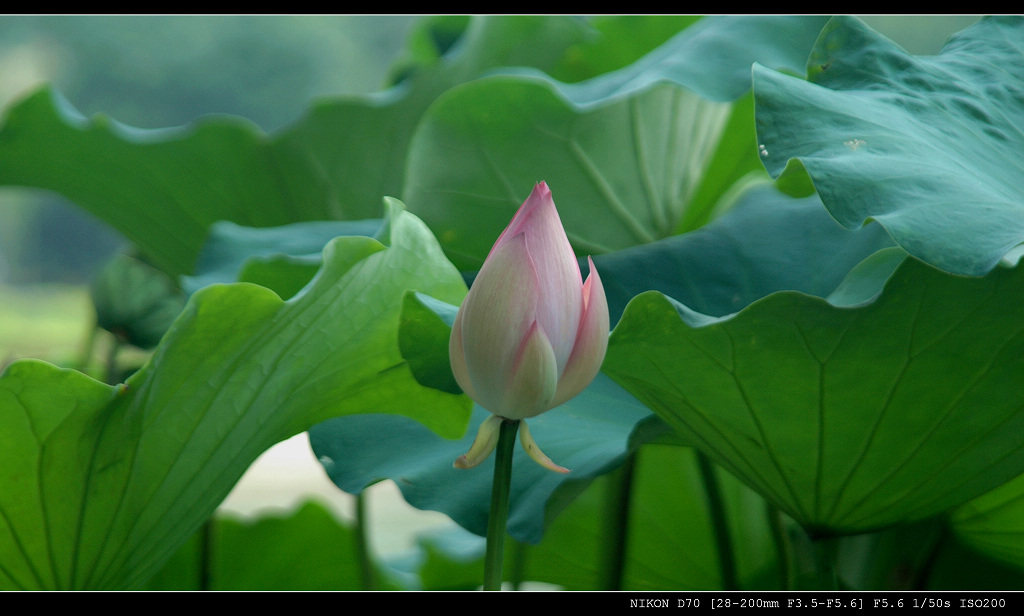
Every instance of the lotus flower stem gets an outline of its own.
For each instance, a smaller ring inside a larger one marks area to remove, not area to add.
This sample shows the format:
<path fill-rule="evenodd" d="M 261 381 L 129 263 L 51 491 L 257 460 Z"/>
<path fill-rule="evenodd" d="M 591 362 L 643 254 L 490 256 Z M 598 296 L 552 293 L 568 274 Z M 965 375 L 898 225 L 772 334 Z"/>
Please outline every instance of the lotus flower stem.
<path fill-rule="evenodd" d="M 503 556 L 510 496 L 513 451 L 520 420 L 504 420 L 501 423 L 497 444 L 486 543 L 484 581 L 483 590 L 501 590 L 502 574 Z"/>
<path fill-rule="evenodd" d="M 708 500 L 708 506 L 717 548 L 720 564 L 722 586 L 724 590 L 738 590 L 738 585 L 733 547 L 724 504 L 717 475 L 713 463 L 702 453 L 696 452 L 697 459 L 701 477 Z"/>
<path fill-rule="evenodd" d="M 356 496 L 355 507 L 355 536 L 357 556 L 359 563 L 361 586 L 363 590 L 376 590 L 372 559 L 369 554 L 367 521 L 369 517 L 366 512 L 367 506 L 367 497 L 365 489 Z"/>
<path fill-rule="evenodd" d="M 838 573 L 836 567 L 836 561 L 838 553 L 838 548 L 839 538 L 834 536 L 826 535 L 812 537 L 812 544 L 818 579 L 825 581 L 830 585 L 828 590 L 839 590 L 839 586 Z"/>
<path fill-rule="evenodd" d="M 628 456 L 622 466 L 608 475 L 609 481 L 604 509 L 605 517 L 602 546 L 604 551 L 603 557 L 602 576 L 599 589 L 613 591 L 621 590 L 623 586 L 628 535 L 629 517 L 636 456 L 635 452 Z"/>
<path fill-rule="evenodd" d="M 794 561 L 793 546 L 786 528 L 782 512 L 778 507 L 766 503 L 767 517 L 776 551 L 780 582 L 780 588 L 784 590 L 794 590 L 794 583 L 791 564 Z"/>
<path fill-rule="evenodd" d="M 919 591 L 928 590 L 928 583 L 939 558 L 950 538 L 950 529 L 945 523 L 938 523 L 931 538 L 925 542 L 927 546 L 922 555 L 916 561 L 909 587 L 910 590 Z"/>
<path fill-rule="evenodd" d="M 512 590 L 520 590 L 524 581 L 526 564 L 528 556 L 528 546 L 514 538 L 510 537 L 512 554 L 510 559 L 510 570 L 508 576 Z"/>
<path fill-rule="evenodd" d="M 199 590 L 204 591 L 212 590 L 212 572 L 213 544 L 215 532 L 215 518 L 212 514 L 203 524 L 201 528 L 199 539 L 200 544 L 199 549 L 198 578 L 197 583 Z"/>

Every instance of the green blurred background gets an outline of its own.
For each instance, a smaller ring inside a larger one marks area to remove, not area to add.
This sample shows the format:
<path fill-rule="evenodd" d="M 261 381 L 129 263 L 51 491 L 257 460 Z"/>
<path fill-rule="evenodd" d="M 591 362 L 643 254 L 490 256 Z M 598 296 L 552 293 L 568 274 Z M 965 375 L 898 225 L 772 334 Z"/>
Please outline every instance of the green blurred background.
<path fill-rule="evenodd" d="M 205 114 L 244 115 L 269 133 L 299 119 L 314 97 L 368 93 L 386 86 L 388 68 L 402 50 L 415 16 L 0 16 L 0 112 L 45 83 L 53 83 L 82 114 L 102 113 L 130 126 L 153 128 L 183 125 Z M 0 186 L 0 368 L 13 358 L 32 356 L 62 363 L 76 355 L 92 324 L 92 311 L 85 285 L 108 257 L 125 245 L 120 235 L 54 193 Z"/>
<path fill-rule="evenodd" d="M 53 83 L 85 116 L 100 112 L 130 126 L 153 128 L 183 125 L 207 113 L 240 114 L 270 132 L 299 118 L 313 97 L 373 92 L 383 87 L 388 67 L 400 51 L 413 17 L 361 16 L 318 17 L 194 16 L 0 16 L 0 104 L 2 108 L 44 83 Z M 13 284 L 44 281 L 79 282 L 87 279 L 98 263 L 121 243 L 119 236 L 57 198 L 5 187 L 0 194 L 0 283 Z"/>

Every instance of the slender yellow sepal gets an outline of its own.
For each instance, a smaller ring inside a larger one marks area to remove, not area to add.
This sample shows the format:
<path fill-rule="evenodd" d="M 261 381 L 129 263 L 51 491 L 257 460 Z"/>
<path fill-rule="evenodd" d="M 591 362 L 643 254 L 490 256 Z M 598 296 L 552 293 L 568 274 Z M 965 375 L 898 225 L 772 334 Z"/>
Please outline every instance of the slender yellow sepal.
<path fill-rule="evenodd" d="M 542 452 L 530 434 L 526 421 L 521 421 L 520 426 L 520 437 L 521 443 L 527 453 L 532 459 L 545 468 L 552 471 L 564 474 L 570 472 L 570 470 L 556 464 Z"/>
<path fill-rule="evenodd" d="M 469 451 L 456 459 L 454 463 L 455 468 L 466 469 L 475 467 L 488 457 L 495 448 L 498 440 L 499 431 L 503 418 L 496 415 L 490 415 L 481 425 L 474 441 Z"/>

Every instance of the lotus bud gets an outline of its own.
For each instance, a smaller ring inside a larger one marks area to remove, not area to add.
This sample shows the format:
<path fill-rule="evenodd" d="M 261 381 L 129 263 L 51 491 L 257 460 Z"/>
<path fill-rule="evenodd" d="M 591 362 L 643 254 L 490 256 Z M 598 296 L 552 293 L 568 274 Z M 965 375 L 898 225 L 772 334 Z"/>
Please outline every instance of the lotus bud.
<path fill-rule="evenodd" d="M 584 282 L 572 248 L 565 233 L 546 183 L 538 183 L 492 248 L 455 318 L 450 340 L 450 357 L 454 376 L 464 392 L 484 408 L 499 417 L 512 420 L 528 419 L 568 401 L 589 385 L 599 370 L 608 345 L 609 313 L 603 286 L 591 259 L 588 279 Z M 532 445 L 531 457 L 553 470 L 562 469 L 549 461 L 525 431 L 522 443 Z M 484 438 L 490 449 L 474 447 L 472 461 L 483 461 L 493 448 L 496 440 Z M 459 459 L 465 468 L 469 460 L 465 455 Z"/>

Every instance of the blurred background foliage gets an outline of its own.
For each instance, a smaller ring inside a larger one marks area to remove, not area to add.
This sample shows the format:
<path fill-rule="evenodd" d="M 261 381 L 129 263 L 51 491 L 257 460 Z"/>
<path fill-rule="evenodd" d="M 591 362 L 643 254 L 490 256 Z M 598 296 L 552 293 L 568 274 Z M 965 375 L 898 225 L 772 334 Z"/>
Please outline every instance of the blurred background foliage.
<path fill-rule="evenodd" d="M 127 125 L 143 128 L 179 126 L 211 113 L 243 116 L 270 133 L 299 119 L 314 97 L 375 92 L 389 85 L 393 68 L 415 56 L 420 45 L 409 36 L 418 17 L 414 15 L 254 16 L 239 15 L 191 16 L 8 15 L 0 17 L 0 109 L 45 83 L 53 83 L 86 117 L 99 112 Z M 84 282 L 97 270 L 103 260 L 124 244 L 119 234 L 51 194 L 7 188 L 0 190 L 0 284 L 55 281 Z M 936 53 L 948 35 L 969 25 L 977 18 L 965 15 L 936 17 L 883 15 L 865 17 L 867 23 L 914 53 Z M 666 39 L 679 29 L 678 23 L 664 32 L 647 32 L 644 36 Z M 460 19 L 452 18 L 453 38 L 461 29 Z"/>
<path fill-rule="evenodd" d="M 257 16 L 248 15 L 0 15 L 0 120 L 10 104 L 50 83 L 84 115 L 102 114 L 128 126 L 151 128 L 179 126 L 213 113 L 245 117 L 270 134 L 300 120 L 314 98 L 372 93 L 387 88 L 421 64 L 431 63 L 457 40 L 467 23 L 464 16 L 433 17 L 430 30 L 415 27 L 424 17 L 414 15 Z M 38 357 L 64 364 L 79 356 L 95 320 L 87 286 L 113 254 L 130 250 L 123 236 L 54 193 L 38 189 L 2 187 L 0 191 L 0 365 L 18 357 Z M 937 53 L 948 35 L 971 25 L 977 16 L 865 16 L 867 23 L 915 54 Z M 648 38 L 652 47 L 666 40 L 695 17 L 678 15 L 652 21 L 638 19 L 632 24 L 615 17 L 588 17 L 606 30 L 627 29 L 623 36 Z M 581 54 L 589 64 L 554 68 L 555 78 L 571 82 L 574 75 L 596 74 L 616 69 L 625 58 L 610 47 Z M 608 36 L 609 45 L 623 37 Z"/>
<path fill-rule="evenodd" d="M 144 128 L 182 126 L 210 113 L 243 116 L 271 134 L 299 120 L 316 98 L 374 93 L 394 84 L 419 65 L 430 64 L 456 42 L 467 22 L 465 16 L 432 17 L 430 30 L 415 25 L 424 23 L 423 16 L 92 16 L 0 15 L 0 121 L 11 104 L 50 83 L 84 116 L 100 113 L 126 125 Z M 19 357 L 37 357 L 64 364 L 76 362 L 90 348 L 95 317 L 88 286 L 114 252 L 131 250 L 123 236 L 56 194 L 37 189 L 2 187 L 0 191 L 0 365 Z M 576 65 L 570 53 L 564 66 L 552 68 L 554 77 L 566 81 L 615 69 L 631 60 L 612 47 L 615 41 L 642 35 L 654 48 L 695 18 L 671 15 L 656 21 L 597 16 L 587 18 L 613 35 L 619 27 L 627 30 L 580 54 Z M 977 20 L 972 16 L 868 16 L 867 23 L 915 54 L 936 54 L 949 34 Z"/>
<path fill-rule="evenodd" d="M 269 133 L 299 118 L 315 97 L 374 92 L 386 85 L 389 67 L 403 50 L 406 37 L 416 18 L 412 16 L 5 16 L 0 18 L 0 107 L 4 107 L 45 83 L 52 83 L 86 116 L 101 112 L 129 126 L 156 128 L 183 125 L 205 114 L 220 113 L 247 117 Z M 56 196 L 7 188 L 0 192 L 0 284 L 87 281 L 106 257 L 124 243 L 118 234 Z"/>
<path fill-rule="evenodd" d="M 54 83 L 73 106 L 87 116 L 100 112 L 132 127 L 155 128 L 183 125 L 205 114 L 239 114 L 270 133 L 300 118 L 313 98 L 375 92 L 387 86 L 402 66 L 423 58 L 425 44 L 410 34 L 418 16 L 28 16 L 0 16 L 0 110 L 44 83 Z M 87 282 L 107 257 L 124 243 L 118 234 L 53 194 L 7 188 L 0 190 L 0 285 L 52 282 Z M 877 16 L 864 18 L 869 24 L 916 54 L 937 53 L 946 37 L 976 20 L 972 17 Z M 681 27 L 667 18 L 665 31 L 648 31 L 644 36 L 666 39 Z M 450 22 L 453 41 L 465 22 L 453 17 Z M 600 65 L 595 72 L 618 68 Z"/>
<path fill-rule="evenodd" d="M 230 114 L 246 117 L 269 133 L 299 119 L 315 97 L 375 92 L 388 85 L 390 67 L 404 50 L 416 16 L 36 16 L 0 15 L 0 116 L 15 102 L 47 83 L 54 84 L 83 115 L 102 113 L 132 127 L 155 128 L 183 125 L 205 114 Z M 93 324 L 88 285 L 111 255 L 127 248 L 124 237 L 58 195 L 46 191 L 5 187 L 0 188 L 0 366 L 18 357 L 39 357 L 62 363 L 77 355 Z"/>
<path fill-rule="evenodd" d="M 418 64 L 430 63 L 456 41 L 467 21 L 462 17 L 435 18 L 430 31 L 414 28 L 422 16 L 0 16 L 0 118 L 11 104 L 47 83 L 53 84 L 75 108 L 87 116 L 98 112 L 130 126 L 156 128 L 183 125 L 209 113 L 241 115 L 271 133 L 299 120 L 315 98 L 369 93 L 385 89 Z M 120 234 L 55 194 L 40 190 L 0 187 L 0 365 L 17 357 L 38 357 L 60 362 L 80 354 L 81 340 L 92 327 L 88 285 L 111 255 L 128 247 Z M 937 53 L 947 36 L 977 20 L 969 16 L 876 16 L 864 18 L 870 25 L 917 55 Z M 592 50 L 581 56 L 594 66 L 564 67 L 553 76 L 568 81 L 575 74 L 594 74 L 615 69 L 624 59 L 612 49 Z M 693 17 L 675 16 L 644 24 L 645 31 L 629 33 L 661 44 Z M 613 17 L 591 17 L 609 22 L 604 27 L 617 28 Z"/>

